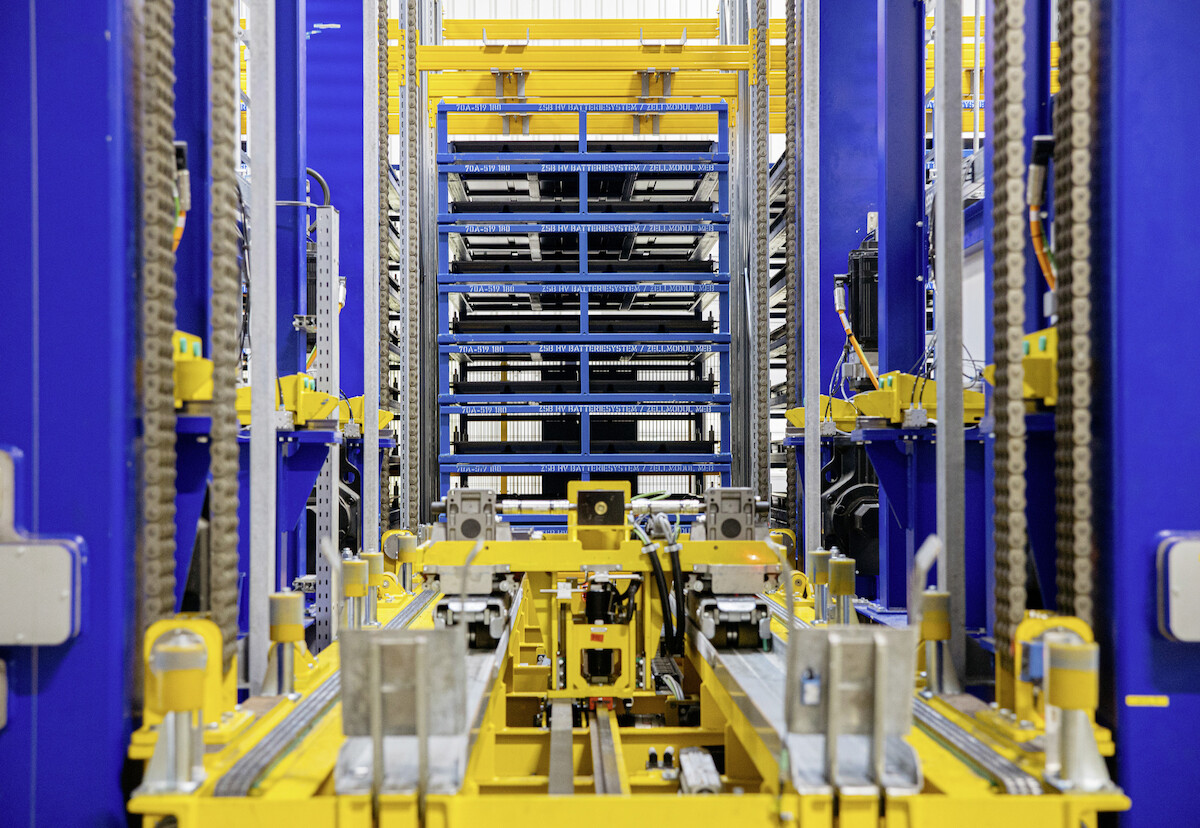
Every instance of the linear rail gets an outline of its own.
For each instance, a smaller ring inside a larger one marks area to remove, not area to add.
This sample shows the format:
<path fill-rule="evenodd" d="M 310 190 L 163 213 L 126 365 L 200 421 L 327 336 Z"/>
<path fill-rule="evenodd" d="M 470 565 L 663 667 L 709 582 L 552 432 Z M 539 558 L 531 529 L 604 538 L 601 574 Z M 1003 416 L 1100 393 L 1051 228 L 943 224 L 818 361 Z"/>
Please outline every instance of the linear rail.
<path fill-rule="evenodd" d="M 267 736 L 248 751 L 215 784 L 213 795 L 217 797 L 246 797 L 254 786 L 278 759 L 290 750 L 341 697 L 341 674 L 338 670 L 299 703 Z M 408 627 L 434 600 L 436 593 L 427 591 L 415 597 L 386 625 L 384 629 L 402 629 Z"/>
<path fill-rule="evenodd" d="M 1039 780 L 999 753 L 934 708 L 922 698 L 918 697 L 914 699 L 914 715 L 920 727 L 932 736 L 941 741 L 1003 788 L 1006 793 L 1012 795 L 1039 795 L 1044 792 Z"/>

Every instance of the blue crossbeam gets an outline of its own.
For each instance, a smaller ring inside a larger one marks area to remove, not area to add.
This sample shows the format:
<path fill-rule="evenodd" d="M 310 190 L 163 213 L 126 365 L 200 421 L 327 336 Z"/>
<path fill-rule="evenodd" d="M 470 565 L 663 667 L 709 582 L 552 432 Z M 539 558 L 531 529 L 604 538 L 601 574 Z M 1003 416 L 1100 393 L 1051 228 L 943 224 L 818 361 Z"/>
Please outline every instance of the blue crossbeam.
<path fill-rule="evenodd" d="M 634 285 L 609 283 L 581 283 L 562 283 L 538 284 L 516 283 L 507 284 L 493 283 L 476 284 L 464 283 L 439 287 L 439 294 L 543 294 L 566 293 L 661 294 L 674 293 L 687 294 L 728 293 L 728 284 L 685 283 L 643 283 Z"/>
<path fill-rule="evenodd" d="M 498 404 L 512 403 L 533 409 L 530 413 L 554 414 L 565 413 L 622 414 L 640 412 L 620 410 L 638 406 L 633 404 L 646 403 L 646 408 L 663 410 L 641 412 L 648 414 L 659 413 L 663 414 L 712 413 L 707 411 L 696 411 L 688 412 L 679 410 L 689 403 L 695 403 L 697 408 L 715 406 L 719 413 L 728 413 L 731 398 L 730 394 L 611 394 L 588 393 L 584 394 L 553 394 L 539 395 L 545 404 L 529 404 L 529 394 L 483 394 L 475 395 L 453 394 L 441 394 L 438 398 L 439 404 L 450 405 L 462 404 L 479 406 L 480 401 Z M 583 412 L 560 410 L 569 407 L 588 409 Z M 459 412 L 443 410 L 443 414 Z"/>

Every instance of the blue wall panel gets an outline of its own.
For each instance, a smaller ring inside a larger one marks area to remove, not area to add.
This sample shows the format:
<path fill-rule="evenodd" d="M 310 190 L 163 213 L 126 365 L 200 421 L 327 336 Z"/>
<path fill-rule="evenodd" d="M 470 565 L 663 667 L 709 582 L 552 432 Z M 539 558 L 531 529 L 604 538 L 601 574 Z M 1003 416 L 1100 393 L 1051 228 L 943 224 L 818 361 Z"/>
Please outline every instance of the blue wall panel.
<path fill-rule="evenodd" d="M 340 314 L 341 340 L 341 390 L 351 397 L 363 394 L 363 344 L 362 269 L 363 265 L 362 54 L 362 6 L 337 0 L 308 0 L 306 11 L 308 31 L 307 52 L 307 164 L 320 173 L 330 185 L 332 202 L 340 210 L 340 271 L 346 282 L 346 303 Z"/>
<path fill-rule="evenodd" d="M 1200 397 L 1180 357 L 1191 363 L 1200 351 L 1200 328 L 1194 320 L 1200 297 L 1195 248 L 1195 207 L 1200 175 L 1186 152 L 1200 132 L 1200 97 L 1190 93 L 1170 94 L 1165 89 L 1183 79 L 1200 77 L 1200 28 L 1180 22 L 1181 4 L 1167 0 L 1146 0 L 1136 3 L 1101 2 L 1100 56 L 1101 89 L 1096 192 L 1101 194 L 1094 234 L 1095 374 L 1099 381 L 1095 419 L 1096 498 L 1101 597 L 1099 633 L 1106 643 L 1102 665 L 1104 716 L 1117 725 L 1117 777 L 1135 804 L 1121 825 L 1141 828 L 1191 822 L 1200 811 L 1200 786 L 1196 785 L 1193 758 L 1200 739 L 1200 645 L 1170 642 L 1157 631 L 1155 561 L 1159 532 L 1200 530 L 1200 491 L 1195 482 L 1200 463 L 1200 436 L 1195 419 Z M 1126 703 L 1129 695 L 1166 695 L 1170 707 L 1141 707 Z"/>
<path fill-rule="evenodd" d="M 130 728 L 128 688 L 133 631 L 133 469 L 128 450 L 133 443 L 134 289 L 133 149 L 126 122 L 128 61 L 123 3 L 9 3 L 0 32 L 0 75 L 5 79 L 4 118 L 0 120 L 0 175 L 7 185 L 0 205 L 0 245 L 6 252 L 0 287 L 0 353 L 6 362 L 0 440 L 25 452 L 17 483 L 23 493 L 18 522 L 39 533 L 81 535 L 88 546 L 83 570 L 81 634 L 60 647 L 1 649 L 9 670 L 9 723 L 0 733 L 0 823 L 5 825 L 124 826 L 122 771 Z"/>

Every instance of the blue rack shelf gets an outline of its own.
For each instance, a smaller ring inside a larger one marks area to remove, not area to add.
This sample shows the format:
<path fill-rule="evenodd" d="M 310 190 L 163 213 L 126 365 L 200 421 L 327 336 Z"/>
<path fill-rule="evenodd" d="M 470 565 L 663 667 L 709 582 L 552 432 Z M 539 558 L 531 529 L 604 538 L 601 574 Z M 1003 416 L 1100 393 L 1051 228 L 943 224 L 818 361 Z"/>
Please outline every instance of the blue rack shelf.
<path fill-rule="evenodd" d="M 481 477 L 509 496 L 559 497 L 567 479 L 629 479 L 635 488 L 663 488 L 666 476 L 687 478 L 681 493 L 696 494 L 717 481 L 728 486 L 731 469 L 729 421 L 729 197 L 728 110 L 724 103 L 701 104 L 441 104 L 438 108 L 438 239 L 439 467 L 442 492 Z M 596 111 L 652 114 L 670 111 L 714 112 L 719 123 L 714 140 L 666 143 L 589 141 L 586 116 Z M 572 112 L 579 114 L 579 140 L 548 141 L 505 137 L 503 141 L 449 142 L 448 114 L 480 111 L 505 113 Z M 510 522 L 530 529 L 562 527 L 554 515 L 513 515 Z"/>

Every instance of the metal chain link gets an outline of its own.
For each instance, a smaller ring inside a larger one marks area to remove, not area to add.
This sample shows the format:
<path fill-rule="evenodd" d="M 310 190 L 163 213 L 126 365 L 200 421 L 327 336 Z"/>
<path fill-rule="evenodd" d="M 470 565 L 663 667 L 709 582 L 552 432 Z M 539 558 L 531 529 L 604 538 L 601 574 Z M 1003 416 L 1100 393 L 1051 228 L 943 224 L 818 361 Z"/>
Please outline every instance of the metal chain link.
<path fill-rule="evenodd" d="M 378 305 L 380 340 L 379 350 L 380 392 L 380 408 L 389 412 L 393 407 L 390 348 L 392 341 L 389 322 L 390 268 L 389 252 L 391 229 L 389 200 L 390 178 L 388 119 L 388 0 L 379 0 L 377 7 L 377 78 L 379 165 L 379 298 Z M 383 531 L 390 530 L 390 449 L 382 451 L 383 460 L 380 475 L 380 525 Z"/>
<path fill-rule="evenodd" d="M 753 406 L 756 468 L 755 491 L 759 497 L 770 497 L 770 267 L 769 247 L 770 221 L 769 186 L 770 165 L 769 142 L 769 90 L 768 85 L 769 5 L 767 0 L 756 0 L 755 23 L 758 32 L 755 57 L 757 88 L 754 98 L 755 111 L 754 128 L 756 191 L 755 266 L 753 272 L 753 290 L 756 325 L 754 396 Z"/>
<path fill-rule="evenodd" d="M 800 299 L 798 201 L 797 182 L 799 135 L 796 113 L 799 101 L 797 30 L 797 0 L 787 0 L 786 18 L 785 121 L 786 146 L 785 150 L 786 168 L 785 238 L 786 252 L 785 289 L 787 346 L 786 357 L 786 385 L 785 398 L 789 407 L 801 406 L 799 360 L 799 346 L 801 335 L 797 309 Z M 797 465 L 800 461 L 800 454 L 796 451 L 787 463 L 787 523 L 794 531 L 797 527 L 798 489 Z"/>
<path fill-rule="evenodd" d="M 148 0 L 145 4 L 142 104 L 142 224 L 141 239 L 143 263 L 141 301 L 141 414 L 143 426 L 143 451 L 140 482 L 142 512 L 139 567 L 143 632 L 154 622 L 172 615 L 175 608 L 175 448 L 176 432 L 173 373 L 173 335 L 175 328 L 175 257 L 172 247 L 176 213 L 173 194 L 175 178 L 174 124 L 174 0 Z"/>
<path fill-rule="evenodd" d="M 418 46 L 418 0 L 409 0 L 407 8 L 405 61 L 407 77 L 407 125 L 405 130 L 407 161 L 407 228 L 405 250 L 408 262 L 405 272 L 406 304 L 404 311 L 406 321 L 408 373 L 404 381 L 408 384 L 406 429 L 407 447 L 405 513 L 406 528 L 415 530 L 418 522 L 421 443 L 420 437 L 419 290 L 420 277 L 419 258 L 419 180 L 418 175 L 420 127 L 420 76 L 416 66 Z"/>
<path fill-rule="evenodd" d="M 1011 669 L 1013 637 L 1026 609 L 1026 567 L 1027 547 L 1025 458 L 1026 444 L 1023 355 L 1026 274 L 1024 173 L 1025 145 L 1025 0 L 996 0 L 994 26 L 993 154 L 992 159 L 994 265 L 993 270 L 993 346 L 995 362 L 995 391 L 993 399 L 995 422 L 994 530 L 995 548 L 995 627 L 996 652 L 1001 664 Z"/>
<path fill-rule="evenodd" d="M 1059 0 L 1060 89 L 1054 110 L 1055 156 L 1055 228 L 1058 268 L 1058 398 L 1055 417 L 1056 455 L 1057 604 L 1060 612 L 1075 615 L 1090 625 L 1093 621 L 1093 567 L 1091 413 L 1092 395 L 1091 372 L 1091 207 L 1093 110 L 1095 91 L 1093 87 L 1092 3 L 1087 0 Z"/>
<path fill-rule="evenodd" d="M 209 572 L 211 617 L 222 632 L 224 665 L 227 670 L 238 648 L 238 484 L 239 458 L 236 389 L 240 369 L 242 284 L 239 263 L 238 209 L 240 200 L 237 169 L 240 146 L 239 64 L 237 50 L 237 18 L 232 0 L 210 0 L 211 108 L 211 307 L 213 379 L 210 443 L 211 488 L 209 502 L 210 543 Z"/>

